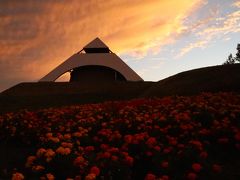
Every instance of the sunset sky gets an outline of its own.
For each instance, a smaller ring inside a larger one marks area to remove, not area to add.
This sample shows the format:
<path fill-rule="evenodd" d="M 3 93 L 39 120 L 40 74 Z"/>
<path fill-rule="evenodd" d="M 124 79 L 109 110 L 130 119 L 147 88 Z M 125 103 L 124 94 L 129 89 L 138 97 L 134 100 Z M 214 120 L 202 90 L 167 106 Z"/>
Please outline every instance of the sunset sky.
<path fill-rule="evenodd" d="M 77 52 L 90 41 L 98 37 L 101 39 L 146 81 L 156 81 L 186 70 L 208 66 L 222 64 L 231 52 L 235 56 L 237 44 L 240 43 L 240 0 L 234 0 L 124 0 L 50 0 L 46 1 L 26 0 L 0 0 L 0 91 L 10 87 L 21 82 L 37 81 L 58 65 L 64 61 L 73 54 Z M 64 75 L 61 79 L 67 79 Z"/>

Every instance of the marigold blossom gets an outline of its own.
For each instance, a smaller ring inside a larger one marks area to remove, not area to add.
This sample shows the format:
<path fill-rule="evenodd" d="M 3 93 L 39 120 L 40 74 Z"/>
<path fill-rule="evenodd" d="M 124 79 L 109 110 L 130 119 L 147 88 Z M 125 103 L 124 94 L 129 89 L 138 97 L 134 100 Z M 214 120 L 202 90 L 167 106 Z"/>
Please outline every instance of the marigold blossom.
<path fill-rule="evenodd" d="M 199 163 L 196 163 L 192 164 L 192 169 L 196 172 L 200 172 L 202 168 L 202 167 Z"/>
<path fill-rule="evenodd" d="M 90 173 L 92 173 L 96 175 L 97 177 L 100 173 L 100 169 L 96 166 L 94 166 L 90 169 Z"/>
<path fill-rule="evenodd" d="M 163 161 L 161 164 L 161 167 L 166 168 L 168 168 L 169 164 L 167 161 Z"/>
<path fill-rule="evenodd" d="M 32 166 L 34 161 L 36 160 L 36 156 L 29 156 L 27 159 L 27 161 L 25 165 L 27 167 L 31 167 Z"/>
<path fill-rule="evenodd" d="M 156 180 L 156 175 L 149 173 L 148 173 L 144 179 L 145 180 Z"/>
<path fill-rule="evenodd" d="M 187 179 L 190 180 L 196 180 L 197 179 L 197 175 L 194 173 L 190 172 L 189 174 L 188 172 Z"/>
<path fill-rule="evenodd" d="M 46 149 L 42 148 L 38 149 L 38 150 L 36 154 L 39 158 L 40 157 L 44 155 L 47 151 Z"/>
<path fill-rule="evenodd" d="M 24 179 L 24 175 L 21 173 L 17 172 L 12 175 L 12 180 L 23 180 Z"/>
<path fill-rule="evenodd" d="M 55 178 L 53 174 L 49 173 L 47 173 L 46 176 L 48 180 L 54 180 Z"/>
<path fill-rule="evenodd" d="M 96 175 L 93 173 L 88 174 L 85 178 L 85 180 L 95 180 L 96 179 Z"/>
<path fill-rule="evenodd" d="M 40 165 L 35 165 L 37 166 L 33 166 L 32 169 L 33 171 L 38 172 L 43 171 L 45 168 L 44 167 Z"/>
<path fill-rule="evenodd" d="M 222 171 L 222 167 L 221 166 L 217 164 L 213 164 L 212 168 L 213 172 L 218 173 L 220 173 Z"/>

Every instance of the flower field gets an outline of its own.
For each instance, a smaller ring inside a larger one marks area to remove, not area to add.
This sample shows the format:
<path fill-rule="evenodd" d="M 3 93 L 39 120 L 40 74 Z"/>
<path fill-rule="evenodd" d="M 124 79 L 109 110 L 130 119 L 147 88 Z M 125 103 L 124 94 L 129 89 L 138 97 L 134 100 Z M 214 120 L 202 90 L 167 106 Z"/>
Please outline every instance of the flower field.
<path fill-rule="evenodd" d="M 30 179 L 40 179 L 44 180 L 63 179 L 87 180 L 100 179 L 136 179 L 155 180 L 186 179 L 190 180 L 201 179 L 240 179 L 240 95 L 231 93 L 204 93 L 196 96 L 180 97 L 167 97 L 159 99 L 141 99 L 128 101 L 108 102 L 100 104 L 93 104 L 45 109 L 31 112 L 26 110 L 15 113 L 10 113 L 0 116 L 0 179 L 11 179 L 15 180 Z"/>

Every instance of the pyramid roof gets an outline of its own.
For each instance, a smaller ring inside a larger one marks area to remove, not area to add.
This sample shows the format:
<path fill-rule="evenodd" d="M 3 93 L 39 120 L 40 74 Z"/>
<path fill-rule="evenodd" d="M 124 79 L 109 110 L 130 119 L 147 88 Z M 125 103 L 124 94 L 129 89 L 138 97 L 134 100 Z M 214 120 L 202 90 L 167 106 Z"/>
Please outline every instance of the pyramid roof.
<path fill-rule="evenodd" d="M 84 47 L 83 49 L 100 48 L 107 48 L 108 50 L 108 46 L 101 40 L 97 37 L 98 38 L 96 38 L 85 46 Z"/>
<path fill-rule="evenodd" d="M 59 77 L 66 72 L 70 71 L 75 68 L 83 66 L 95 65 L 108 67 L 118 72 L 123 75 L 126 79 L 128 81 L 143 81 L 143 79 L 126 64 L 122 59 L 118 57 L 115 53 L 106 51 L 106 54 L 105 52 L 101 53 L 96 52 L 88 53 L 77 53 L 68 58 L 68 59 L 54 69 L 41 79 L 39 80 L 42 81 L 54 81 Z M 99 49 L 99 50 L 103 49 L 107 49 L 109 50 L 108 46 L 98 38 L 96 38 L 88 44 L 83 48 L 86 52 L 86 50 Z"/>

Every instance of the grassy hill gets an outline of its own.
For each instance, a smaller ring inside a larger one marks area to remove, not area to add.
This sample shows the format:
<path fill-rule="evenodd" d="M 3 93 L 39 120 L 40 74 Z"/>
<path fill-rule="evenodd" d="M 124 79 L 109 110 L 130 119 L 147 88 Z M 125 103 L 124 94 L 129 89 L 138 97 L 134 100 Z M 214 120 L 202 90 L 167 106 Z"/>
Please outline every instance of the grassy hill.
<path fill-rule="evenodd" d="M 158 82 L 145 91 L 142 95 L 142 97 L 152 97 L 154 96 L 159 97 L 171 95 L 192 95 L 197 94 L 201 92 L 212 92 L 227 91 L 240 92 L 240 64 L 235 64 L 233 65 L 215 66 L 196 69 L 180 73 L 173 76 L 167 78 Z"/>
<path fill-rule="evenodd" d="M 79 104 L 94 103 L 113 100 L 125 100 L 134 98 L 139 97 L 141 93 L 154 84 L 153 82 L 116 82 L 108 84 L 92 84 L 83 87 L 80 83 L 66 82 L 38 82 L 36 83 L 21 83 L 1 93 L 0 98 L 0 112 L 14 111 L 22 108 L 33 109 L 43 108 L 50 107 L 57 107 L 61 106 Z"/>
<path fill-rule="evenodd" d="M 217 66 L 201 68 L 183 72 L 167 78 L 158 82 L 116 82 L 108 84 L 92 84 L 83 87 L 80 83 L 58 82 L 53 82 L 21 83 L 5 91 L 0 94 L 0 113 L 17 110 L 25 108 L 31 109 L 35 109 L 47 107 L 53 107 L 77 104 L 94 103 L 113 100 L 123 100 L 146 97 L 160 97 L 172 95 L 191 95 L 198 94 L 201 92 L 212 92 L 227 91 L 240 92 L 240 64 L 235 64 L 233 65 Z"/>

